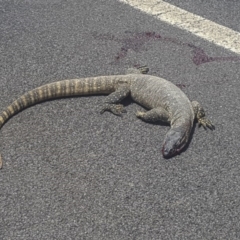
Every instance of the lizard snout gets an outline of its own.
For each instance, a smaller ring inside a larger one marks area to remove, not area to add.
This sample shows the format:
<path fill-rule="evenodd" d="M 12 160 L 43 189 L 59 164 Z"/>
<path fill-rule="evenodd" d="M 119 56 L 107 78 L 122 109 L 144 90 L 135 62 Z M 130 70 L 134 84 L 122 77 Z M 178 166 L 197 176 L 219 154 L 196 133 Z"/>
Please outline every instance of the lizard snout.
<path fill-rule="evenodd" d="M 165 138 L 162 150 L 162 153 L 165 158 L 169 158 L 174 156 L 179 153 L 186 144 L 187 142 L 187 140 L 184 133 L 170 129 Z"/>

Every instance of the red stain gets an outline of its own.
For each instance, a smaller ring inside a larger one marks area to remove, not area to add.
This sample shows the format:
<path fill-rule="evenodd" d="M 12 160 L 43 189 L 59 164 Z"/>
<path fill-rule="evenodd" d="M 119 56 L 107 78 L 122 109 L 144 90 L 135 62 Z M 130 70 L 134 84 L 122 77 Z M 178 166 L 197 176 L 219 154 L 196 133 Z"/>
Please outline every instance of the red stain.
<path fill-rule="evenodd" d="M 216 61 L 214 62 L 231 61 L 239 61 L 240 59 L 239 57 L 230 57 L 232 56 L 226 57 L 210 57 L 205 53 L 203 49 L 198 48 L 194 46 L 193 54 L 194 54 L 192 59 L 194 63 L 194 64 L 199 65 L 201 64 Z"/>
<path fill-rule="evenodd" d="M 177 86 L 181 89 L 185 88 L 187 86 L 184 84 L 179 84 L 181 83 L 177 84 L 174 84 Z"/>
<path fill-rule="evenodd" d="M 192 53 L 193 53 L 192 60 L 195 65 L 199 65 L 210 62 L 236 61 L 240 61 L 240 57 L 235 57 L 231 56 L 227 57 L 212 57 L 207 55 L 204 51 L 204 50 L 190 43 L 186 43 L 182 42 L 175 38 L 168 37 L 164 37 L 154 32 L 144 32 L 136 33 L 128 31 L 129 32 L 125 32 L 128 36 L 120 39 L 111 34 L 98 34 L 94 31 L 93 36 L 96 38 L 94 39 L 115 41 L 122 44 L 120 51 L 116 54 L 115 59 L 117 62 L 127 56 L 128 50 L 132 50 L 136 52 L 139 52 L 145 50 L 144 47 L 145 44 L 150 41 L 162 41 L 172 43 L 179 46 L 190 48 Z"/>

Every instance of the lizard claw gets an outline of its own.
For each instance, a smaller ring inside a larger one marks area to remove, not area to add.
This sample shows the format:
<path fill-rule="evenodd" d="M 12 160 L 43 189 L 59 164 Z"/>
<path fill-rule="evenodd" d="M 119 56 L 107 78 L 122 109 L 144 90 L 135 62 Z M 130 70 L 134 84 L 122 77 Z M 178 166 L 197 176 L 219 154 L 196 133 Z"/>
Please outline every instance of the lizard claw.
<path fill-rule="evenodd" d="M 143 66 L 141 66 L 137 68 L 140 72 L 141 73 L 143 74 L 147 74 L 149 72 L 149 68 L 145 65 Z"/>
<path fill-rule="evenodd" d="M 198 119 L 199 127 L 202 125 L 204 128 L 205 129 L 210 128 L 208 129 L 214 130 L 215 128 L 213 124 L 212 125 L 211 121 L 206 118 L 202 117 L 204 118 L 200 118 Z"/>

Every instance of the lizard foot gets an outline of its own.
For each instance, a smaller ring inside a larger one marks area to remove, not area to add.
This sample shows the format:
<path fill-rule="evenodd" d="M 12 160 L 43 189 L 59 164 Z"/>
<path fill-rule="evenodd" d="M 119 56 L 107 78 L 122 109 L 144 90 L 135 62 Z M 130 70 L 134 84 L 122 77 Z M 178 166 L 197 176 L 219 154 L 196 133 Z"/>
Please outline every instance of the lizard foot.
<path fill-rule="evenodd" d="M 204 128 L 205 129 L 210 128 L 208 129 L 214 130 L 215 128 L 211 121 L 204 117 L 198 119 L 199 126 L 201 126 L 201 124 Z"/>
<path fill-rule="evenodd" d="M 143 118 L 143 117 L 145 113 L 146 112 L 137 111 L 136 113 L 136 117 L 141 118 L 139 119 Z"/>
<path fill-rule="evenodd" d="M 192 101 L 193 111 L 194 109 L 195 118 L 199 124 L 200 127 L 201 125 L 205 128 L 204 129 L 210 128 L 208 129 L 214 130 L 215 128 L 213 124 L 212 124 L 210 120 L 208 120 L 205 116 L 205 112 L 203 108 L 201 106 L 197 101 Z"/>
<path fill-rule="evenodd" d="M 123 115 L 121 114 L 126 112 L 127 111 L 123 108 L 125 107 L 121 104 L 108 104 L 104 105 L 104 106 L 100 112 L 102 114 L 106 111 L 112 112 L 114 114 L 119 116 Z"/>
<path fill-rule="evenodd" d="M 146 66 L 142 66 L 135 68 L 131 68 L 127 69 L 126 74 L 147 74 L 149 72 L 149 68 Z"/>
<path fill-rule="evenodd" d="M 149 72 L 149 68 L 145 65 L 146 66 L 141 66 L 136 69 L 138 69 L 140 73 L 145 74 L 147 74 Z"/>

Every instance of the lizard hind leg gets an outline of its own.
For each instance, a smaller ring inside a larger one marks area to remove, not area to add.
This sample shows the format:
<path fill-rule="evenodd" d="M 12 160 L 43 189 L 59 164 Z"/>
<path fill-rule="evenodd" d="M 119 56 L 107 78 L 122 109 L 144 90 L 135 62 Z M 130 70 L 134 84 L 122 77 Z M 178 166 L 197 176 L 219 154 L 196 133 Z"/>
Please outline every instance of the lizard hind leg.
<path fill-rule="evenodd" d="M 193 111 L 194 109 L 195 118 L 197 121 L 200 127 L 201 125 L 206 129 L 208 128 L 212 130 L 215 129 L 215 128 L 211 121 L 205 117 L 205 112 L 202 106 L 196 101 L 192 101 Z"/>
<path fill-rule="evenodd" d="M 130 89 L 128 85 L 123 84 L 117 88 L 115 92 L 113 92 L 106 97 L 105 99 L 105 103 L 104 103 L 100 112 L 101 114 L 105 112 L 106 111 L 112 112 L 114 114 L 120 116 L 122 115 L 122 113 L 126 112 L 123 105 L 119 103 L 130 94 Z"/>

